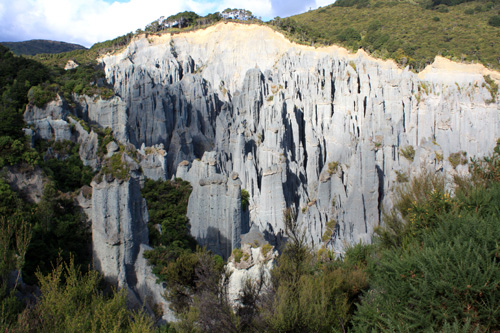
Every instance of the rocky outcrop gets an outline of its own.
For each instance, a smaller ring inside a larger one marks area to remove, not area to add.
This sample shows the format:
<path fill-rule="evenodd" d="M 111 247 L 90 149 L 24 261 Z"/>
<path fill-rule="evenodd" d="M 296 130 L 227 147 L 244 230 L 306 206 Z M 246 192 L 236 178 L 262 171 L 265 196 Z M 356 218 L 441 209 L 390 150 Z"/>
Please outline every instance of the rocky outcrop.
<path fill-rule="evenodd" d="M 167 153 L 167 173 L 189 179 L 195 188 L 191 196 L 189 213 L 193 233 L 202 240 L 208 229 L 221 230 L 229 237 L 228 226 L 239 216 L 226 213 L 233 172 L 238 174 L 238 181 L 250 194 L 249 224 L 258 226 L 270 240 L 279 240 L 283 227 L 283 210 L 287 207 L 295 208 L 312 245 L 321 246 L 327 221 L 336 220 L 336 227 L 327 244 L 340 253 L 346 244 L 370 240 L 373 228 L 381 223 L 381 208 L 391 208 L 392 191 L 397 184 L 398 175 L 414 176 L 421 168 L 457 172 L 448 161 L 450 154 L 463 150 L 470 156 L 488 154 L 500 134 L 498 101 L 492 102 L 483 74 L 498 80 L 500 76 L 480 66 L 455 64 L 441 58 L 419 75 L 399 68 L 392 62 L 373 59 L 361 51 L 353 55 L 338 47 L 316 49 L 291 43 L 281 35 L 265 27 L 231 24 L 220 24 L 204 30 L 187 34 L 136 37 L 123 52 L 101 58 L 108 81 L 126 104 L 128 140 L 136 146 L 163 144 Z M 212 165 L 195 161 L 209 151 Z M 414 156 L 404 157 L 403 148 L 414 149 Z M 177 166 L 186 159 L 188 165 Z M 222 212 L 214 218 L 213 211 Z"/>
<path fill-rule="evenodd" d="M 56 100 L 48 103 L 42 108 L 38 107 L 34 105 L 28 104 L 24 116 L 26 123 L 33 126 L 36 134 L 35 138 L 39 138 L 47 140 L 55 140 L 59 141 L 71 139 L 71 129 L 69 125 L 65 120 L 65 119 L 69 113 L 69 108 L 65 101 L 58 96 Z"/>
<path fill-rule="evenodd" d="M 191 164 L 186 162 L 179 165 L 177 176 L 191 182 L 193 188 L 188 205 L 187 215 L 191 223 L 191 233 L 199 243 L 225 258 L 229 257 L 233 248 L 240 247 L 240 239 L 244 226 L 242 226 L 241 183 L 236 172 L 229 177 L 221 174 L 217 167 L 214 152 L 206 152 L 201 160 L 194 160 Z"/>
<path fill-rule="evenodd" d="M 240 303 L 240 301 L 245 285 L 250 284 L 253 290 L 259 292 L 263 292 L 269 287 L 270 283 L 271 271 L 278 253 L 265 239 L 255 226 L 246 234 L 242 235 L 241 244 L 241 249 L 234 250 L 228 261 L 226 268 L 229 274 L 228 289 L 228 297 L 230 302 L 233 307 L 237 307 Z"/>
<path fill-rule="evenodd" d="M 144 257 L 144 251 L 149 250 L 147 222 L 148 217 L 146 203 L 140 194 L 140 180 L 132 177 L 130 179 L 121 181 L 116 179 L 110 182 L 104 180 L 100 183 L 93 182 L 92 205 L 92 230 L 93 260 L 94 268 L 100 271 L 108 282 L 128 290 L 128 300 L 131 305 L 139 308 L 144 305 L 151 313 L 159 307 L 163 310 L 163 319 L 170 321 L 175 320 L 162 295 L 164 291 L 163 287 L 156 283 L 156 279 L 147 261 Z"/>
<path fill-rule="evenodd" d="M 44 187 L 46 183 L 46 180 L 42 171 L 38 166 L 32 169 L 21 168 L 23 167 L 10 166 L 4 172 L 4 178 L 15 191 L 20 193 L 30 202 L 35 203 L 39 203 L 43 195 Z"/>

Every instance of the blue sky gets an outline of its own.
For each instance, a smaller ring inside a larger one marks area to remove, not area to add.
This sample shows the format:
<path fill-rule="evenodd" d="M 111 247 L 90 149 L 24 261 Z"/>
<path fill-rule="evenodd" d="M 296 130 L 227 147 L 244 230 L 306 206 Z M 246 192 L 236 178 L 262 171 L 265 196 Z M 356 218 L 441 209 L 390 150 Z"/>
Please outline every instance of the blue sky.
<path fill-rule="evenodd" d="M 97 42 L 114 38 L 140 28 L 162 16 L 166 17 L 185 10 L 190 10 L 202 15 L 230 8 L 244 8 L 252 11 L 255 16 L 259 16 L 266 21 L 276 16 L 285 17 L 330 4 L 335 0 L 254 0 L 250 1 L 232 0 L 0 0 L 0 41 L 21 41 L 33 39 L 43 39 L 56 40 L 80 44 L 88 47 Z"/>

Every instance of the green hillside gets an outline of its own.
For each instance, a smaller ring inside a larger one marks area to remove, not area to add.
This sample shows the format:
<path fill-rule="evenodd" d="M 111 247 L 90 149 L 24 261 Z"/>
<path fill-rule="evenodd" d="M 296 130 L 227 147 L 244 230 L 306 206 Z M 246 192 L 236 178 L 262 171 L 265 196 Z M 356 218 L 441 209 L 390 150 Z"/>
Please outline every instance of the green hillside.
<path fill-rule="evenodd" d="M 9 48 L 14 54 L 19 55 L 33 55 L 46 53 L 50 54 L 54 54 L 73 51 L 76 50 L 85 50 L 86 48 L 81 45 L 68 43 L 64 42 L 45 40 L 29 40 L 31 41 L 15 42 L 4 42 L 0 43 L 1 44 Z"/>
<path fill-rule="evenodd" d="M 353 50 L 362 48 L 379 58 L 392 58 L 402 65 L 408 65 L 415 70 L 419 70 L 432 61 L 437 54 L 459 62 L 479 62 L 491 68 L 500 69 L 500 2 L 467 2 L 452 6 L 443 5 L 441 0 L 426 4 L 406 1 L 370 0 L 339 0 L 337 3 L 285 19 L 275 18 L 270 24 L 282 31 L 294 41 L 312 45 L 341 45 Z"/>

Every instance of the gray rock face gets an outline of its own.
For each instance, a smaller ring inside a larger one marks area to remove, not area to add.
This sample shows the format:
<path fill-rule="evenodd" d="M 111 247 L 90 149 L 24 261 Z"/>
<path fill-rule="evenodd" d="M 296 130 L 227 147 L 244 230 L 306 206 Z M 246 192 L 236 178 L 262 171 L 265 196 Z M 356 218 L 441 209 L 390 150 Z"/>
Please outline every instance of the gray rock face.
<path fill-rule="evenodd" d="M 193 188 L 188 205 L 187 215 L 191 222 L 191 233 L 199 243 L 207 247 L 224 258 L 228 258 L 233 248 L 240 247 L 240 237 L 242 233 L 241 182 L 236 174 L 231 177 L 227 177 L 221 174 L 217 168 L 214 152 L 206 152 L 201 161 L 195 159 L 190 168 L 188 163 L 181 163 L 178 168 L 177 176 L 191 182 Z"/>
<path fill-rule="evenodd" d="M 164 310 L 164 319 L 169 320 L 174 319 L 162 294 L 164 289 L 156 283 L 156 279 L 143 255 L 145 250 L 150 249 L 148 245 L 147 212 L 146 202 L 140 195 L 140 181 L 132 177 L 127 181 L 121 181 L 115 180 L 110 183 L 105 180 L 100 183 L 93 182 L 92 203 L 91 207 L 93 255 L 94 267 L 104 274 L 107 281 L 128 290 L 129 304 L 138 307 L 145 305 L 148 310 L 152 311 L 159 304 Z"/>
<path fill-rule="evenodd" d="M 38 137 L 47 140 L 55 140 L 59 141 L 66 140 L 70 140 L 72 135 L 70 125 L 64 120 L 69 113 L 67 104 L 59 97 L 54 101 L 50 102 L 42 108 L 32 105 L 28 105 L 24 114 L 24 120 L 35 127 L 36 135 L 35 137 Z"/>
<path fill-rule="evenodd" d="M 140 244 L 148 244 L 147 219 L 147 209 L 144 201 L 140 196 L 140 187 L 138 182 L 132 178 L 128 181 L 120 182 L 116 180 L 111 183 L 104 181 L 100 184 L 93 182 L 92 205 L 92 228 L 94 267 L 106 273 L 106 277 L 118 281 L 118 285 L 134 287 L 133 282 L 135 280 L 133 266 L 138 256 Z"/>
<path fill-rule="evenodd" d="M 258 226 L 269 238 L 280 237 L 283 230 L 283 209 L 294 207 L 312 245 L 319 246 L 328 220 L 337 220 L 336 229 L 327 245 L 340 253 L 346 244 L 370 240 L 373 228 L 381 223 L 381 207 L 390 208 L 398 172 L 414 176 L 422 167 L 456 173 L 448 161 L 451 152 L 465 151 L 471 156 L 489 154 L 500 134 L 498 101 L 489 104 L 490 94 L 482 85 L 487 74 L 498 80 L 500 75 L 480 66 L 455 64 L 440 58 L 419 75 L 398 68 L 394 63 L 374 59 L 361 52 L 352 55 L 337 47 L 318 49 L 292 44 L 279 34 L 264 27 L 221 24 L 196 33 L 135 39 L 122 53 L 102 58 L 108 80 L 126 105 L 128 140 L 136 146 L 163 144 L 167 153 L 167 173 L 190 180 L 194 187 L 189 206 L 193 235 L 220 251 L 226 245 L 221 235 L 232 240 L 236 227 L 248 218 L 248 224 Z M 231 177 L 232 173 L 238 173 L 238 181 L 250 194 L 250 210 L 247 216 L 235 211 L 239 192 Z M 411 145 L 415 151 L 413 161 L 402 156 L 401 149 Z M 210 227 L 217 231 L 215 236 L 208 236 Z M 120 124 L 123 118 L 107 121 Z M 195 160 L 204 156 L 201 162 Z"/>

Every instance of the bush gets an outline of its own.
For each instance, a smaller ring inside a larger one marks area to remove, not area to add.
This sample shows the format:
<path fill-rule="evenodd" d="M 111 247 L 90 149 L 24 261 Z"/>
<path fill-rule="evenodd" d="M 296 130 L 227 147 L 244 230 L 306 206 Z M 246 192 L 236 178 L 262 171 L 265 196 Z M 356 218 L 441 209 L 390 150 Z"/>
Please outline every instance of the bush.
<path fill-rule="evenodd" d="M 328 163 L 328 173 L 331 175 L 337 172 L 339 164 L 338 162 L 334 161 Z"/>
<path fill-rule="evenodd" d="M 447 324 L 455 321 L 464 322 L 471 320 L 475 326 L 488 331 L 498 329 L 500 325 L 500 293 L 496 287 L 500 282 L 500 269 L 496 255 L 490 255 L 498 251 L 497 243 L 500 236 L 500 225 L 496 222 L 499 217 L 497 212 L 496 216 L 480 217 L 476 215 L 448 215 L 440 213 L 438 218 L 440 223 L 434 231 L 426 232 L 402 251 L 386 251 L 380 254 L 380 259 L 373 262 L 370 266 L 370 277 L 372 292 L 366 294 L 357 314 L 355 320 L 361 330 L 380 330 L 413 331 L 440 330 Z M 500 187 L 495 187 L 495 200 L 500 200 Z"/>
<path fill-rule="evenodd" d="M 147 203 L 149 216 L 148 226 L 150 234 L 150 243 L 153 247 L 161 245 L 167 247 L 194 250 L 196 249 L 196 242 L 190 234 L 190 228 L 189 221 L 186 215 L 189 197 L 191 193 L 192 188 L 189 182 L 178 179 L 173 181 L 151 180 L 149 179 L 145 181 L 144 187 L 141 192 Z M 161 227 L 161 233 L 157 230 Z"/>
<path fill-rule="evenodd" d="M 325 262 L 321 257 L 315 256 L 305 243 L 304 238 L 299 229 L 294 214 L 289 214 L 286 220 L 288 241 L 271 273 L 272 292 L 270 301 L 263 309 L 267 327 L 261 331 L 301 332 L 323 332 L 340 331 L 348 329 L 350 320 L 355 308 L 353 305 L 357 300 L 362 290 L 367 288 L 367 280 L 364 272 L 353 265 L 345 265 L 339 261 L 331 261 L 328 257 Z"/>
<path fill-rule="evenodd" d="M 40 154 L 41 166 L 47 175 L 56 183 L 56 187 L 63 192 L 71 192 L 76 190 L 85 185 L 89 185 L 94 175 L 92 168 L 88 166 L 84 166 L 79 155 L 79 145 L 69 141 L 60 142 L 60 141 L 47 142 L 42 141 L 37 144 Z M 47 153 L 50 147 L 53 155 L 49 156 Z"/>
<path fill-rule="evenodd" d="M 39 107 L 43 107 L 51 101 L 55 100 L 57 96 L 58 86 L 55 84 L 43 84 L 32 87 L 29 91 L 28 94 L 28 99 L 30 103 Z"/>
<path fill-rule="evenodd" d="M 85 269 L 89 266 L 91 254 L 90 253 L 91 235 L 84 216 L 79 207 L 75 205 L 72 199 L 61 196 L 53 183 L 48 183 L 44 189 L 43 196 L 40 202 L 32 212 L 30 220 L 32 227 L 32 239 L 26 257 L 26 263 L 23 272 L 23 278 L 26 283 L 32 284 L 36 283 L 35 272 L 39 272 L 42 274 L 48 274 L 52 269 L 54 264 L 58 258 L 68 261 L 72 257 L 77 265 L 81 265 Z"/>
<path fill-rule="evenodd" d="M 132 331 L 152 331 L 153 323 L 151 319 L 143 313 L 130 311 L 127 306 L 125 289 L 105 295 L 99 290 L 101 278 L 98 272 L 92 271 L 82 274 L 72 259 L 67 265 L 59 262 L 50 273 L 44 275 L 40 273 L 36 274 L 40 282 L 40 289 L 41 295 L 35 306 L 30 308 L 21 315 L 17 324 L 16 330 L 23 331 L 29 331 L 33 330 L 47 332 L 101 331 L 105 332 Z"/>
<path fill-rule="evenodd" d="M 247 211 L 249 203 L 250 196 L 248 191 L 244 190 L 246 189 L 241 188 L 241 199 L 242 209 L 243 211 Z"/>
<path fill-rule="evenodd" d="M 339 33 L 338 36 L 339 41 L 344 42 L 360 41 L 361 39 L 361 34 L 355 29 L 351 27 L 348 27 Z"/>
<path fill-rule="evenodd" d="M 243 255 L 243 251 L 241 249 L 237 248 L 234 248 L 232 252 L 233 257 L 236 263 L 240 263 Z"/>
<path fill-rule="evenodd" d="M 461 152 L 451 153 L 448 158 L 448 160 L 454 169 L 459 165 L 466 165 L 468 161 L 466 152 L 462 151 Z"/>
<path fill-rule="evenodd" d="M 409 145 L 404 148 L 400 148 L 400 153 L 408 160 L 412 162 L 413 162 L 415 155 L 415 150 L 413 146 Z"/>
<path fill-rule="evenodd" d="M 491 157 L 471 161 L 471 178 L 457 178 L 456 196 L 452 198 L 444 189 L 444 179 L 426 174 L 417 179 L 412 179 L 411 183 L 398 193 L 398 199 L 395 205 L 396 212 L 384 217 L 386 227 L 378 229 L 375 242 L 379 253 L 369 259 L 368 269 L 371 287 L 364 295 L 354 319 L 356 331 L 454 331 L 453 327 L 473 327 L 480 331 L 494 331 L 500 328 L 500 292 L 496 286 L 500 283 L 500 267 L 498 263 L 498 242 L 500 232 L 498 203 L 500 199 L 500 179 L 497 175 L 500 163 L 500 144 Z"/>

